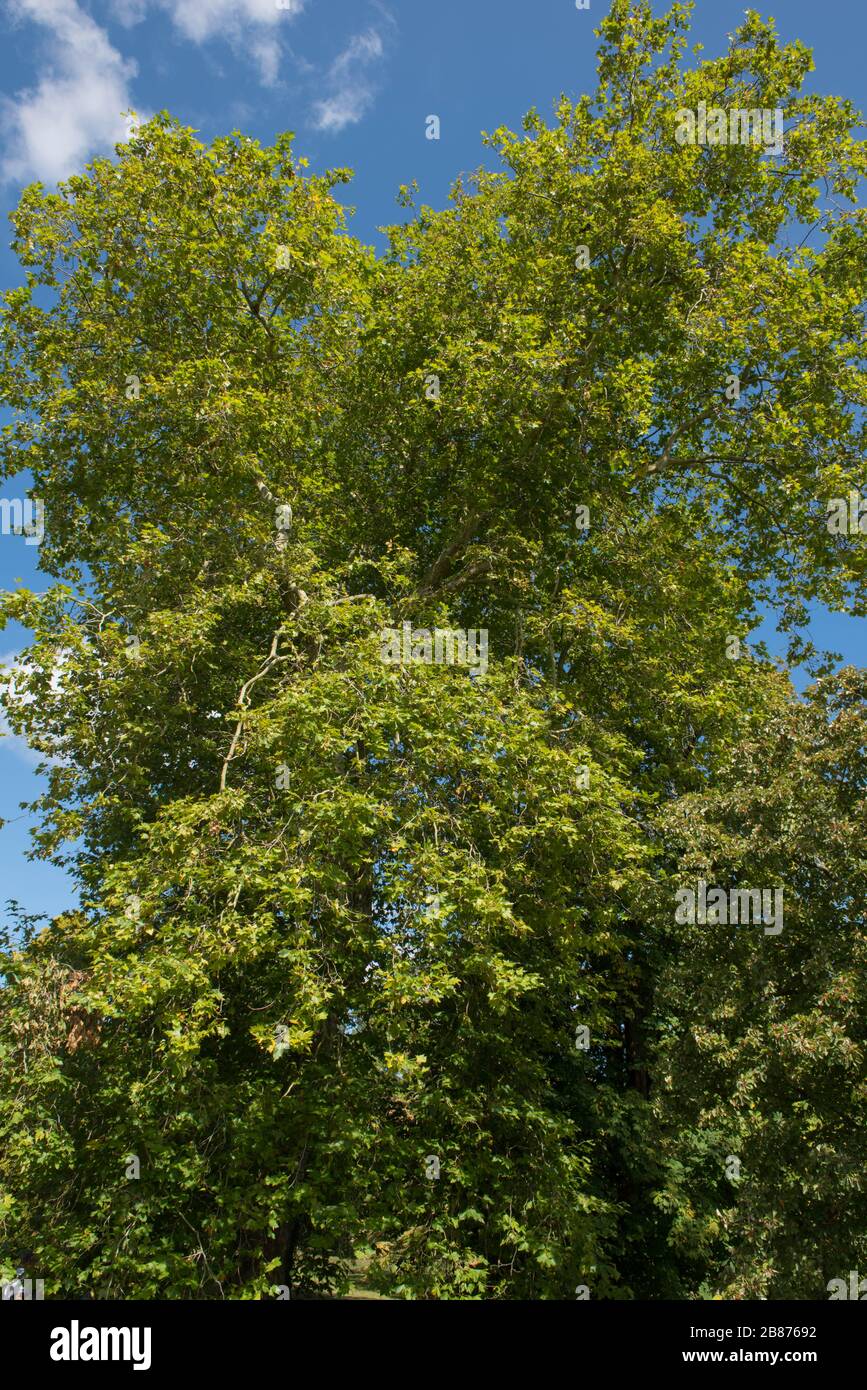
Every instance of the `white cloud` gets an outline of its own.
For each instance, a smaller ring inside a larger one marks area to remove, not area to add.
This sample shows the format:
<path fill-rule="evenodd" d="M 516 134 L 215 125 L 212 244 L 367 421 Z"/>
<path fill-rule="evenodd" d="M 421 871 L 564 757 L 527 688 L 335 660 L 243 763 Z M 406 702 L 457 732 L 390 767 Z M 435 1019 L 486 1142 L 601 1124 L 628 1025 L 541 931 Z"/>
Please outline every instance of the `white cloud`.
<path fill-rule="evenodd" d="M 11 730 L 5 709 L 0 709 L 0 752 L 5 750 L 14 755 L 32 769 L 42 762 L 54 763 L 54 759 L 50 758 L 34 749 L 28 744 L 25 737 Z M 26 674 L 29 668 L 27 663 L 20 660 L 21 652 L 9 651 L 0 654 L 0 691 L 8 692 L 12 699 L 17 698 L 26 703 L 31 703 L 32 696 L 16 691 L 16 674 Z M 51 685 L 52 689 L 58 689 L 60 672 L 59 668 L 52 674 Z"/>
<path fill-rule="evenodd" d="M 143 21 L 146 14 L 148 0 L 112 0 L 111 8 L 114 17 L 125 27 L 132 27 Z"/>
<path fill-rule="evenodd" d="M 327 75 L 328 94 L 314 104 L 314 124 L 317 129 L 335 133 L 361 120 L 373 101 L 376 89 L 369 76 L 370 66 L 383 56 L 384 49 L 381 37 L 374 29 L 354 36 L 332 64 Z"/>
<path fill-rule="evenodd" d="M 170 15 L 175 27 L 183 37 L 199 45 L 218 38 L 225 39 L 236 53 L 249 54 L 257 64 L 263 86 L 274 86 L 277 82 L 282 51 L 278 35 L 280 23 L 298 16 L 304 8 L 305 0 L 278 0 L 254 0 L 150 0 Z M 128 28 L 145 18 L 149 0 L 111 0 L 111 9 L 116 19 Z"/>
<path fill-rule="evenodd" d="M 126 137 L 127 126 L 122 113 L 133 105 L 128 84 L 137 71 L 135 63 L 125 59 L 112 45 L 105 31 L 72 0 L 12 0 L 8 8 L 16 19 L 29 20 L 48 31 L 47 50 L 48 60 L 38 84 L 0 102 L 0 127 L 7 152 L 1 169 L 5 180 L 24 181 L 35 177 L 51 184 L 77 170 L 89 156 Z"/>
<path fill-rule="evenodd" d="M 30 768 L 35 769 L 39 764 L 48 761 L 44 755 L 31 748 L 22 735 L 10 732 L 5 715 L 0 717 L 0 753 L 6 751 L 13 754 Z"/>
<path fill-rule="evenodd" d="M 278 79 L 281 53 L 280 42 L 264 35 L 250 43 L 249 50 L 258 64 L 261 80 L 264 86 L 270 87 L 276 85 Z"/>
<path fill-rule="evenodd" d="M 159 0 L 160 6 L 170 13 L 176 26 L 184 36 L 199 44 L 215 36 L 236 37 L 244 32 L 244 22 L 265 28 L 275 27 L 285 18 L 293 18 L 302 12 L 304 0 L 285 0 L 286 7 L 279 10 L 275 0 Z M 122 4 L 130 0 L 121 0 Z"/>
<path fill-rule="evenodd" d="M 5 153 L 0 168 L 2 180 L 21 182 L 36 178 L 51 184 L 81 169 L 86 160 L 128 137 L 129 127 L 123 114 L 135 105 L 129 88 L 138 66 L 115 49 L 107 32 L 75 0 L 7 0 L 7 9 L 16 21 L 34 23 L 44 31 L 44 61 L 36 84 L 10 97 L 0 97 L 0 131 Z M 308 0 L 104 0 L 113 20 L 128 28 L 143 22 L 149 11 L 158 8 L 167 13 L 181 36 L 198 46 L 221 38 L 238 54 L 247 55 L 256 64 L 263 86 L 277 85 L 282 57 L 281 25 L 301 14 Z M 321 97 L 314 103 L 313 122 L 317 129 L 335 133 L 361 120 L 376 95 L 371 71 L 385 51 L 380 31 L 370 29 L 353 37 L 324 74 Z M 296 70 L 312 76 L 310 65 L 293 55 Z M 394 23 L 386 10 L 377 5 L 386 23 Z"/>

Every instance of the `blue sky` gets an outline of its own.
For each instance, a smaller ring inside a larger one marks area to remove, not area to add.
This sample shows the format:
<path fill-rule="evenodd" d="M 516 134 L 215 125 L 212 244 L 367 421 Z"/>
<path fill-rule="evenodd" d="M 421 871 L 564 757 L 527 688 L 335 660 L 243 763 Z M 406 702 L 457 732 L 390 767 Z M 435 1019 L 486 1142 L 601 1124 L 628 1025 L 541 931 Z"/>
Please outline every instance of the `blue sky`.
<path fill-rule="evenodd" d="M 574 98 L 594 88 L 595 25 L 607 10 L 607 0 L 592 0 L 589 11 L 578 10 L 572 0 L 222 0 L 0 0 L 0 199 L 6 212 L 14 206 L 23 185 L 37 178 L 50 185 L 124 138 L 128 109 L 143 117 L 162 107 L 200 131 L 205 140 L 237 127 L 267 143 L 281 130 L 296 131 L 296 151 L 308 157 L 313 170 L 349 165 L 356 173 L 343 198 L 357 209 L 351 229 L 367 242 L 379 243 L 377 227 L 405 216 L 394 203 L 398 186 L 416 179 L 423 202 L 442 207 L 454 176 L 491 160 L 478 135 L 503 124 L 517 130 L 524 112 L 534 105 L 547 117 L 561 91 Z M 847 96 L 867 109 L 864 51 L 867 11 L 861 0 L 754 0 L 755 9 L 775 15 L 782 37 L 799 38 L 813 49 L 817 69 L 808 86 Z M 57 912 L 72 901 L 64 873 L 26 860 L 29 821 L 17 804 L 38 793 L 34 754 L 13 738 L 0 739 L 0 814 L 8 823 L 0 834 L 0 902 L 16 897 L 28 911 Z M 817 645 L 839 650 L 847 661 L 863 665 L 867 621 L 817 613 L 810 631 Z M 714 54 L 743 15 L 744 5 L 733 0 L 697 0 L 693 37 Z M 0 535 L 0 589 L 20 580 L 39 589 L 38 548 L 20 537 Z M 0 240 L 0 285 L 19 284 L 20 274 L 4 235 Z M 26 644 L 26 632 L 9 627 L 0 637 L 0 661 L 10 661 Z M 440 141 L 425 139 L 425 120 L 432 113 L 440 117 Z M 0 496 L 22 496 L 26 479 L 3 486 Z"/>

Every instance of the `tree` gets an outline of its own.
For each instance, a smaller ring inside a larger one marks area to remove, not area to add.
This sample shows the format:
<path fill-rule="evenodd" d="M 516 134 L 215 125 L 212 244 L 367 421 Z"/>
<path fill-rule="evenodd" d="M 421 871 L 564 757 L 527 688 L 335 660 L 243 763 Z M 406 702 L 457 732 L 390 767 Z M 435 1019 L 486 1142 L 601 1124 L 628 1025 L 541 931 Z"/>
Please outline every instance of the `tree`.
<path fill-rule="evenodd" d="M 768 1249 L 786 1245 L 784 1289 L 816 1277 L 792 1256 L 792 1226 L 734 1256 L 760 1181 L 713 1226 L 720 1174 L 693 1161 L 720 1141 L 772 1152 L 775 1111 L 724 1129 L 710 1104 L 683 959 L 695 933 L 675 929 L 670 890 L 704 843 L 678 821 L 695 805 L 720 815 L 742 739 L 768 750 L 780 719 L 804 720 L 787 679 L 749 639 L 762 601 L 775 602 L 798 657 L 805 602 L 815 597 L 864 612 L 864 546 L 824 526 L 825 502 L 858 486 L 863 445 L 864 218 L 854 202 L 866 155 L 848 102 L 799 93 L 811 59 L 751 12 L 721 59 L 685 67 L 686 7 L 654 20 L 647 5 L 615 2 L 601 28 L 598 94 L 488 137 L 506 168 L 456 184 L 448 210 L 414 209 L 380 258 L 349 236 L 331 190 L 347 173 L 311 178 L 285 135 L 269 150 L 237 133 L 206 148 L 164 113 L 54 194 L 28 188 L 13 221 L 28 283 L 5 296 L 2 395 L 17 414 L 3 435 L 6 475 L 28 466 L 45 509 L 47 592 L 7 594 L 3 611 L 35 634 L 6 706 L 11 724 L 50 760 L 34 852 L 73 865 L 83 902 L 3 953 L 0 1111 L 5 1241 L 31 1251 L 49 1292 L 76 1285 L 140 1296 L 258 1297 L 277 1284 L 302 1294 L 340 1290 L 359 1251 L 381 1287 L 405 1297 L 658 1297 L 767 1286 Z M 784 108 L 785 150 L 679 144 L 677 111 L 698 104 Z M 427 631 L 465 634 L 464 661 L 404 660 L 404 623 L 418 657 Z M 852 1098 L 840 1097 L 842 1128 L 864 1080 L 846 1012 L 838 1022 Z M 795 877 L 801 834 L 784 829 L 759 865 Z M 749 1020 L 741 990 L 717 971 L 725 1018 Z M 793 1193 L 808 1167 L 793 1129 L 787 1155 Z M 819 948 L 801 936 L 779 956 L 784 972 Z M 793 239 L 814 221 L 825 233 L 821 250 Z M 732 846 L 716 863 L 735 876 L 744 869 Z"/>
<path fill-rule="evenodd" d="M 805 701 L 783 701 L 756 732 L 730 753 L 729 764 L 706 792 L 685 797 L 666 811 L 668 848 L 680 874 L 724 884 L 784 884 L 782 928 L 773 940 L 750 929 L 698 925 L 669 934 L 659 989 L 661 1133 L 669 1135 L 668 1201 L 676 1215 L 677 1242 L 690 1252 L 713 1251 L 716 1277 L 708 1286 L 734 1298 L 827 1298 L 829 1282 L 865 1261 L 864 1149 L 865 949 L 863 832 L 865 808 L 865 673 L 849 668 L 816 684 Z"/>

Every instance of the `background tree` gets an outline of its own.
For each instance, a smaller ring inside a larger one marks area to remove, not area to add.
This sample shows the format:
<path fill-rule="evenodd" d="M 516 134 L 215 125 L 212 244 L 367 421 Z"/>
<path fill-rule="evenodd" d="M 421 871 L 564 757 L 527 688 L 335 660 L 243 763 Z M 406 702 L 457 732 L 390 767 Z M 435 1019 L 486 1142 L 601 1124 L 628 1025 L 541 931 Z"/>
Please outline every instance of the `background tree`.
<path fill-rule="evenodd" d="M 745 928 L 686 926 L 668 934 L 658 996 L 660 1076 L 659 1112 L 669 1136 L 670 1184 L 677 1242 L 698 1260 L 712 1252 L 706 1288 L 731 1298 L 826 1298 L 829 1280 L 847 1277 L 866 1257 L 863 1103 L 865 1082 L 865 861 L 863 847 L 865 804 L 865 673 L 849 668 L 818 683 L 803 701 L 781 701 L 775 713 L 737 747 L 709 791 L 686 796 L 666 811 L 668 845 L 677 874 L 728 886 L 784 884 L 784 930 L 772 939 Z M 728 1156 L 739 1159 L 732 1179 L 726 1176 Z"/>

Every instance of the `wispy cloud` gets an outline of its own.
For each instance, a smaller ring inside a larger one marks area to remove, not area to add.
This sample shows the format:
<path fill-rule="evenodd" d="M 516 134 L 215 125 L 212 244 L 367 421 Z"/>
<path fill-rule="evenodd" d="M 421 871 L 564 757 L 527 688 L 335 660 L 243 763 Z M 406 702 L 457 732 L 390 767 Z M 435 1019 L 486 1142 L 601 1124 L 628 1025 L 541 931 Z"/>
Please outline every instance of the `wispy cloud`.
<path fill-rule="evenodd" d="M 256 62 L 258 67 L 262 84 L 267 87 L 271 87 L 277 84 L 282 53 L 279 41 L 275 38 L 262 34 L 249 44 L 249 50 Z"/>
<path fill-rule="evenodd" d="M 2 164 L 2 175 L 8 182 L 35 178 L 52 183 L 74 172 L 90 155 L 126 137 L 127 125 L 122 113 L 133 105 L 128 84 L 136 73 L 136 63 L 126 59 L 113 47 L 106 32 L 73 0 L 12 0 L 8 8 L 15 19 L 32 21 L 46 31 L 46 65 L 37 85 L 0 100 L 0 131 L 7 152 Z"/>
<path fill-rule="evenodd" d="M 169 14 L 175 27 L 182 36 L 199 46 L 218 39 L 226 41 L 238 56 L 249 55 L 257 65 L 263 86 L 274 86 L 278 80 L 282 51 L 279 35 L 281 24 L 302 14 L 306 0 L 281 0 L 279 8 L 276 0 L 150 0 L 153 4 Z M 149 0 L 112 0 L 112 10 L 118 21 L 129 27 L 139 23 L 145 18 Z"/>
<path fill-rule="evenodd" d="M 354 36 L 332 64 L 326 76 L 326 95 L 314 104 L 314 126 L 319 130 L 334 133 L 360 121 L 370 107 L 377 91 L 371 73 L 372 68 L 384 55 L 384 44 L 378 30 L 370 29 L 364 33 Z"/>
<path fill-rule="evenodd" d="M 42 30 L 39 80 L 10 97 L 0 97 L 0 133 L 6 154 L 0 158 L 0 180 L 20 182 L 35 179 L 51 184 L 79 170 L 88 159 L 128 137 L 130 125 L 124 113 L 137 106 L 130 88 L 138 67 L 114 46 L 108 34 L 76 0 L 5 0 L 7 9 L 15 21 L 32 23 Z M 314 68 L 284 44 L 285 25 L 302 13 L 310 0 L 106 0 L 111 17 L 127 29 L 143 22 L 156 8 L 168 14 L 181 37 L 200 47 L 219 40 L 256 65 L 263 86 L 277 86 L 284 54 L 290 55 L 296 72 L 314 81 Z M 362 120 L 376 96 L 375 70 L 386 52 L 382 34 L 395 24 L 387 9 L 375 0 L 376 25 L 352 36 L 320 78 L 320 94 L 312 106 L 313 127 L 334 134 Z"/>
<path fill-rule="evenodd" d="M 13 755 L 32 769 L 45 760 L 45 756 L 29 746 L 25 738 L 11 730 L 5 710 L 0 710 L 0 754 L 4 751 Z M 0 689 L 4 694 L 8 691 L 15 697 L 15 680 L 16 674 L 26 673 L 27 665 L 20 661 L 21 653 L 13 651 L 0 653 Z"/>
<path fill-rule="evenodd" d="M 176 26 L 184 36 L 198 43 L 217 36 L 243 30 L 245 23 L 271 28 L 279 24 L 283 19 L 296 17 L 304 9 L 304 0 L 286 0 L 285 8 L 279 9 L 275 0 L 157 0 L 161 7 L 170 13 Z"/>

